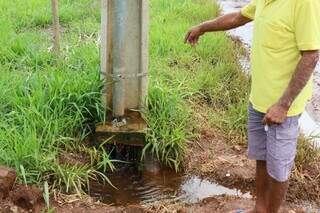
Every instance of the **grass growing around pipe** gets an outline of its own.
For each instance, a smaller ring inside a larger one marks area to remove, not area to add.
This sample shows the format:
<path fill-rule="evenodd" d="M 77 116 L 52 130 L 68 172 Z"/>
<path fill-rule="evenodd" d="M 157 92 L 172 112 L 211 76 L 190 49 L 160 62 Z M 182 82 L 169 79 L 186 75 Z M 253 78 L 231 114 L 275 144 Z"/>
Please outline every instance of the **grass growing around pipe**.
<path fill-rule="evenodd" d="M 238 135 L 242 143 L 245 136 L 245 130 L 248 89 L 248 78 L 240 70 L 236 58 L 237 51 L 229 38 L 223 33 L 216 33 L 204 36 L 197 47 L 193 48 L 183 43 L 184 35 L 191 26 L 217 16 L 219 9 L 217 5 L 208 0 L 187 1 L 181 0 L 152 0 L 151 5 L 151 46 L 150 50 L 151 58 L 150 70 L 151 74 L 149 98 L 149 109 L 146 113 L 146 117 L 151 130 L 148 135 L 148 143 L 144 150 L 150 150 L 161 160 L 178 170 L 184 157 L 188 141 L 196 134 L 198 124 L 194 121 L 195 105 L 204 105 L 207 110 L 210 124 L 231 135 Z"/>
<path fill-rule="evenodd" d="M 101 84 L 98 73 L 99 67 L 99 43 L 98 30 L 100 26 L 100 2 L 96 0 L 60 1 L 60 15 L 62 34 L 62 58 L 56 58 L 50 53 L 51 43 L 51 14 L 50 1 L 42 0 L 33 0 L 25 1 L 13 0 L 11 1 L 0 1 L 0 64 L 1 71 L 0 92 L 0 142 L 0 163 L 13 167 L 17 170 L 20 180 L 28 184 L 40 184 L 48 180 L 52 187 L 56 187 L 69 191 L 80 193 L 91 178 L 106 177 L 98 171 L 113 169 L 108 153 L 78 146 L 87 133 L 87 124 L 103 120 L 104 114 L 100 101 Z M 225 113 L 232 104 L 238 102 L 238 97 L 230 98 L 228 89 L 233 88 L 234 95 L 241 85 L 236 85 L 238 77 L 237 65 L 234 61 L 233 48 L 228 38 L 222 33 L 209 36 L 202 40 L 202 45 L 194 49 L 183 44 L 183 37 L 186 31 L 191 25 L 217 15 L 218 7 L 209 0 L 190 1 L 178 0 L 167 1 L 163 0 L 151 0 L 151 46 L 150 50 L 151 60 L 150 69 L 151 75 L 149 104 L 150 110 L 146 112 L 146 117 L 151 129 L 148 135 L 148 144 L 145 149 L 151 149 L 160 159 L 178 170 L 180 168 L 188 140 L 193 136 L 195 124 L 192 120 L 193 105 L 206 99 L 219 113 Z M 82 166 L 60 161 L 60 154 L 74 149 L 89 154 L 91 163 Z"/>
<path fill-rule="evenodd" d="M 33 0 L 25 1 L 13 0 L 0 2 L 0 66 L 1 70 L 0 93 L 0 142 L 0 163 L 16 168 L 21 181 L 30 184 L 42 184 L 45 180 L 50 180 L 51 187 L 57 187 L 68 191 L 80 193 L 91 178 L 106 177 L 98 171 L 112 169 L 112 162 L 106 152 L 78 146 L 87 133 L 87 124 L 103 120 L 104 114 L 100 101 L 101 84 L 98 73 L 100 61 L 99 54 L 100 0 L 60 1 L 60 19 L 62 26 L 62 58 L 56 58 L 49 52 L 51 45 L 51 15 L 50 0 Z M 218 7 L 209 0 L 186 1 L 182 0 L 151 0 L 150 88 L 149 109 L 146 113 L 146 118 L 151 129 L 147 137 L 149 143 L 144 150 L 150 150 L 166 163 L 178 170 L 181 166 L 188 141 L 197 133 L 196 128 L 197 124 L 193 121 L 194 106 L 205 101 L 211 108 L 212 124 L 222 128 L 228 122 L 228 129 L 234 131 L 242 131 L 242 121 L 246 114 L 242 111 L 246 98 L 247 79 L 238 69 L 230 39 L 223 33 L 212 34 L 202 39 L 200 47 L 192 48 L 182 43 L 186 31 L 190 26 L 217 15 Z M 82 166 L 60 161 L 61 152 L 76 151 L 89 153 L 91 163 Z M 229 114 L 235 116 L 232 121 L 228 121 Z"/>
<path fill-rule="evenodd" d="M 5 164 L 17 170 L 20 182 L 43 185 L 47 180 L 52 187 L 80 193 L 90 179 L 101 177 L 107 181 L 102 172 L 114 169 L 111 159 L 101 146 L 97 149 L 85 147 L 80 143 L 88 132 L 88 124 L 104 120 L 105 116 L 100 101 L 99 54 L 100 0 L 60 1 L 60 14 L 62 26 L 62 58 L 55 58 L 48 50 L 51 46 L 51 30 L 50 1 L 45 0 L 11 1 L 0 0 L 0 67 L 1 71 L 0 92 L 0 164 Z M 150 0 L 151 7 L 150 72 L 149 110 L 144 113 L 150 128 L 147 137 L 148 142 L 145 151 L 150 150 L 161 160 L 177 170 L 181 168 L 188 142 L 199 133 L 199 125 L 195 119 L 199 106 L 204 109 L 210 125 L 230 137 L 232 143 L 244 143 L 245 136 L 249 79 L 240 71 L 236 56 L 239 50 L 224 33 L 209 34 L 202 38 L 199 46 L 195 48 L 183 44 L 184 35 L 189 27 L 202 21 L 215 17 L 218 13 L 218 7 L 209 0 Z M 69 151 L 83 153 L 90 158 L 86 165 L 75 165 L 61 160 L 60 155 Z M 306 163 L 306 159 L 311 162 L 315 152 L 306 152 L 303 143 L 299 150 L 297 161 Z"/>

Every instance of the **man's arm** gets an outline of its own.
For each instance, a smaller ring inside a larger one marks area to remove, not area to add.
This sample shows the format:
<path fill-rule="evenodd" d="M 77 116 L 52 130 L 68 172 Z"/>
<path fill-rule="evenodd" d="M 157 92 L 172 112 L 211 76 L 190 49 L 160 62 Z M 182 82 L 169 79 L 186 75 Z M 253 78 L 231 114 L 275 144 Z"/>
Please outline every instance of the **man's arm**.
<path fill-rule="evenodd" d="M 319 53 L 318 49 L 313 51 L 301 51 L 302 56 L 296 68 L 296 70 L 287 88 L 282 96 L 277 103 L 270 108 L 265 116 L 264 121 L 265 124 L 279 124 L 283 123 L 287 116 L 287 114 L 293 102 L 303 89 L 306 85 L 310 78 L 319 60 Z"/>
<path fill-rule="evenodd" d="M 250 19 L 242 15 L 241 12 L 233 12 L 235 13 L 230 13 L 219 17 L 213 20 L 207 21 L 202 23 L 202 24 L 192 27 L 188 32 L 185 38 L 185 42 L 192 44 L 190 45 L 195 45 L 198 43 L 199 37 L 208 32 L 221 31 L 229 30 L 241 26 L 245 25 L 247 23 L 252 21 L 252 19 Z"/>

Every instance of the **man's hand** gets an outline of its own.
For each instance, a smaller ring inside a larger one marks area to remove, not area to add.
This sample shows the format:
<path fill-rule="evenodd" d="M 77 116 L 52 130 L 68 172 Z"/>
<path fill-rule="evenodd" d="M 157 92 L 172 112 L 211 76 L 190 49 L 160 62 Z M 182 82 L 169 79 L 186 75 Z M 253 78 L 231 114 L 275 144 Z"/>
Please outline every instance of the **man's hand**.
<path fill-rule="evenodd" d="M 298 64 L 290 82 L 287 88 L 282 96 L 279 100 L 278 103 L 269 108 L 263 120 L 263 123 L 268 124 L 282 124 L 286 118 L 289 110 L 293 102 L 300 93 L 305 86 L 309 80 L 316 66 L 319 59 L 319 50 L 314 50 L 312 51 L 305 51 L 301 52 L 302 56 Z"/>
<path fill-rule="evenodd" d="M 185 43 L 189 43 L 193 46 L 197 45 L 200 37 L 201 36 L 205 33 L 201 30 L 201 26 L 194 26 L 196 27 L 192 27 L 188 32 L 185 38 Z"/>
<path fill-rule="evenodd" d="M 238 12 L 231 13 L 224 15 L 223 15 L 213 20 L 207 21 L 197 26 L 191 28 L 188 32 L 185 38 L 185 43 L 189 43 L 193 46 L 194 46 L 198 43 L 200 36 L 207 32 L 223 31 L 232 29 L 243 25 L 247 23 L 252 21 L 252 20 L 244 16 L 243 17 L 240 11 Z"/>
<path fill-rule="evenodd" d="M 288 110 L 290 110 L 286 107 L 281 105 L 282 104 L 276 103 L 278 104 L 275 104 L 269 108 L 263 120 L 263 123 L 267 125 L 278 124 L 278 125 L 283 123 L 285 120 L 287 116 Z"/>

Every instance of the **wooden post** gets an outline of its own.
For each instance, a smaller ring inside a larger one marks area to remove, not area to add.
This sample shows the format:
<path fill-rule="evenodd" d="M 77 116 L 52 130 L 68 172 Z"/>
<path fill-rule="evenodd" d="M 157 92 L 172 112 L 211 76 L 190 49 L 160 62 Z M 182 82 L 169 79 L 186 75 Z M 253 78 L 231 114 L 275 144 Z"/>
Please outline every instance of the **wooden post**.
<path fill-rule="evenodd" d="M 53 52 L 57 54 L 58 55 L 60 51 L 60 30 L 59 19 L 58 4 L 58 0 L 51 0 L 52 4 L 52 8 L 53 24 Z"/>

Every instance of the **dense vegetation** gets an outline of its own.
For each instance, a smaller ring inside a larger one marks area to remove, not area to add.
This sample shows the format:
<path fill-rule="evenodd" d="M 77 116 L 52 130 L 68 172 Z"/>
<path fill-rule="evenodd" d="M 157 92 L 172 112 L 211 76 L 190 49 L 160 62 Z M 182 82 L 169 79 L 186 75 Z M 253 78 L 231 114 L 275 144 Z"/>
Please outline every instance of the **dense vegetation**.
<path fill-rule="evenodd" d="M 62 187 L 67 190 L 80 191 L 90 178 L 102 177 L 107 180 L 101 171 L 113 168 L 108 154 L 102 147 L 98 149 L 84 147 L 81 143 L 90 129 L 88 124 L 104 120 L 105 114 L 100 102 L 100 91 L 102 83 L 99 79 L 99 50 L 100 0 L 60 0 L 60 16 L 63 40 L 61 57 L 57 58 L 49 51 L 51 47 L 51 15 L 50 0 L 11 0 L 0 0 L 0 67 L 1 71 L 0 92 L 0 163 L 13 167 L 17 170 L 21 181 L 31 184 L 35 183 L 40 184 L 48 180 L 52 186 Z M 197 132 L 197 125 L 193 119 L 199 105 L 205 105 L 209 121 L 227 134 L 244 136 L 248 85 L 247 77 L 240 72 L 235 57 L 234 45 L 224 33 L 213 34 L 202 38 L 200 47 L 192 48 L 183 43 L 184 34 L 190 26 L 217 15 L 218 7 L 209 0 L 151 0 L 151 27 L 149 109 L 144 112 L 147 121 L 151 129 L 147 135 L 148 143 L 145 150 L 150 150 L 163 161 L 176 169 L 180 168 L 188 142 Z M 90 154 L 91 163 L 83 166 L 72 165 L 60 160 L 61 153 L 67 153 L 71 150 Z"/>
<path fill-rule="evenodd" d="M 200 107 L 212 126 L 220 130 L 238 143 L 243 143 L 245 138 L 248 85 L 248 77 L 240 71 L 236 58 L 241 50 L 234 45 L 225 33 L 216 33 L 204 36 L 197 47 L 193 48 L 183 43 L 185 34 L 190 27 L 201 22 L 217 16 L 219 8 L 209 0 L 186 1 L 182 0 L 167 1 L 163 0 L 152 1 L 151 42 L 150 54 L 151 58 L 150 70 L 151 74 L 149 97 L 149 110 L 147 114 L 147 119 L 152 131 L 148 136 L 148 144 L 146 149 L 151 149 L 161 160 L 178 169 L 184 156 L 188 140 L 197 134 L 199 125 L 194 118 Z"/>
<path fill-rule="evenodd" d="M 0 136 L 0 163 L 14 167 L 18 172 L 20 179 L 30 184 L 41 183 L 46 180 L 50 180 L 52 184 L 56 184 L 60 187 L 80 191 L 82 185 L 91 177 L 104 176 L 96 170 L 99 169 L 90 165 L 78 167 L 64 163 L 59 163 L 59 156 L 63 150 L 68 150 L 71 145 L 79 144 L 86 134 L 86 124 L 104 119 L 103 109 L 100 103 L 100 90 L 101 84 L 98 73 L 99 67 L 99 50 L 98 33 L 100 16 L 98 1 L 87 0 L 77 1 L 61 1 L 60 8 L 61 21 L 63 32 L 63 48 L 61 58 L 57 58 L 49 51 L 51 46 L 51 16 L 50 1 L 44 0 L 37 0 L 23 1 L 15 0 L 13 1 L 0 1 L 0 61 L 1 65 L 0 98 L 1 129 Z M 104 154 L 97 154 L 102 159 Z"/>

